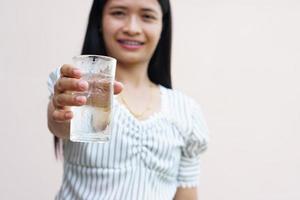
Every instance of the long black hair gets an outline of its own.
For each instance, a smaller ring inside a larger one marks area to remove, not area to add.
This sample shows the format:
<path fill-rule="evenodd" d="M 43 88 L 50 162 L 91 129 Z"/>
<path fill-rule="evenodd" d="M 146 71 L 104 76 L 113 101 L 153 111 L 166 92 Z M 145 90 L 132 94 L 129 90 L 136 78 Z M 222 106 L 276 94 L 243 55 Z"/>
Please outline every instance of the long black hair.
<path fill-rule="evenodd" d="M 149 64 L 148 69 L 148 75 L 150 80 L 155 83 L 163 86 L 168 88 L 172 88 L 171 77 L 171 60 L 172 26 L 172 21 L 171 8 L 169 0 L 158 0 L 162 10 L 163 16 L 163 26 L 159 41 L 152 57 Z M 105 44 L 101 30 L 102 28 L 102 15 L 105 4 L 108 0 L 94 0 L 89 16 L 87 28 L 81 54 L 86 54 L 107 55 Z M 60 140 L 55 136 L 54 142 L 55 146 L 55 150 L 56 156 L 60 149 Z"/>
<path fill-rule="evenodd" d="M 148 68 L 148 75 L 151 81 L 157 84 L 160 84 L 168 88 L 172 88 L 171 79 L 171 50 L 172 30 L 172 26 L 171 9 L 170 5 L 169 0 L 158 0 L 162 10 L 163 14 L 163 27 L 159 42 L 153 55 L 150 61 Z M 104 6 L 107 0 L 94 0 L 89 17 L 87 29 L 83 45 L 82 54 L 92 54 L 107 55 L 105 48 L 105 45 L 102 33 L 100 30 L 102 25 L 102 14 Z"/>

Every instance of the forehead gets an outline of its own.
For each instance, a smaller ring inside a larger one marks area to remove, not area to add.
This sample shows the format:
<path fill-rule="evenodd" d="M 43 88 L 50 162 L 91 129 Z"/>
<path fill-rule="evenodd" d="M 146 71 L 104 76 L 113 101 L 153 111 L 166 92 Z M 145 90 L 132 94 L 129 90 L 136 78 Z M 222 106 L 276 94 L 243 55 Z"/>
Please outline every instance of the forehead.
<path fill-rule="evenodd" d="M 161 12 L 161 8 L 159 3 L 158 0 L 107 0 L 106 7 L 122 7 L 130 9 L 149 9 L 157 12 Z"/>

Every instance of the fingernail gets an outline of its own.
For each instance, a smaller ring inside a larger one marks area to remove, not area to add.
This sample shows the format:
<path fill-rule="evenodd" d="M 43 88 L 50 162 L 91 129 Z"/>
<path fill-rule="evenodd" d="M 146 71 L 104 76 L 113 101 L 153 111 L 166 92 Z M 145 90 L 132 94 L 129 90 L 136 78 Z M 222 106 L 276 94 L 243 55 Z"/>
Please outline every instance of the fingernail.
<path fill-rule="evenodd" d="M 118 82 L 123 89 L 124 85 L 122 82 Z"/>
<path fill-rule="evenodd" d="M 81 71 L 78 69 L 74 69 L 73 72 L 74 75 L 79 76 L 81 75 Z"/>
<path fill-rule="evenodd" d="M 114 86 L 118 86 L 122 88 L 124 88 L 124 84 L 121 82 L 115 81 L 114 84 Z"/>
<path fill-rule="evenodd" d="M 71 112 L 67 112 L 66 114 L 65 112 L 65 118 L 68 119 L 72 118 L 72 113 Z"/>
<path fill-rule="evenodd" d="M 75 100 L 79 103 L 84 103 L 85 101 L 85 97 L 83 96 L 79 96 L 75 97 Z"/>
<path fill-rule="evenodd" d="M 88 87 L 88 83 L 86 81 L 82 80 L 81 81 L 80 80 L 78 84 L 80 89 L 82 90 L 86 90 Z"/>

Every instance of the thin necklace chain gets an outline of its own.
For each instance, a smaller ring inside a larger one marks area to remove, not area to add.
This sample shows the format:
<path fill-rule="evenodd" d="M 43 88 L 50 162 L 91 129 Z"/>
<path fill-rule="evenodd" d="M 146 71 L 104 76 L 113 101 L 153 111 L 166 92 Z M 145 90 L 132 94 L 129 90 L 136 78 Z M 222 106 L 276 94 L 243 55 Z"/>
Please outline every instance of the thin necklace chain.
<path fill-rule="evenodd" d="M 153 102 L 153 97 L 154 89 L 153 91 L 154 86 L 152 85 L 150 85 L 150 88 L 151 92 L 149 100 L 145 109 L 145 110 L 139 113 L 136 112 L 132 110 L 122 94 L 123 93 L 120 93 L 120 97 L 122 101 L 122 102 L 129 111 L 132 114 L 137 118 L 139 119 L 143 117 L 147 111 L 151 110 L 152 100 Z"/>

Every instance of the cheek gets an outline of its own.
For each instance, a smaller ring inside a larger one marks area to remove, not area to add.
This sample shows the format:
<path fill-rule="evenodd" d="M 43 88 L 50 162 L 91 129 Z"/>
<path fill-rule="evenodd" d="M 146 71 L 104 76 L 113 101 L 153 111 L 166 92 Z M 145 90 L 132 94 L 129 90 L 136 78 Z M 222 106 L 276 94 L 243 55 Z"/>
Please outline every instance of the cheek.
<path fill-rule="evenodd" d="M 104 37 L 105 40 L 109 39 L 112 35 L 113 29 L 112 31 L 111 27 L 107 26 L 104 24 L 103 26 L 102 33 Z"/>
<path fill-rule="evenodd" d="M 157 44 L 159 40 L 161 35 L 161 31 L 162 31 L 160 27 L 155 27 L 154 29 L 154 27 L 151 29 L 149 29 L 149 35 L 151 35 L 151 39 L 152 41 L 155 45 Z"/>
<path fill-rule="evenodd" d="M 114 36 L 117 32 L 120 26 L 120 25 L 121 24 L 116 21 L 110 18 L 103 18 L 103 28 L 102 26 L 103 36 L 107 39 L 108 39 Z"/>

